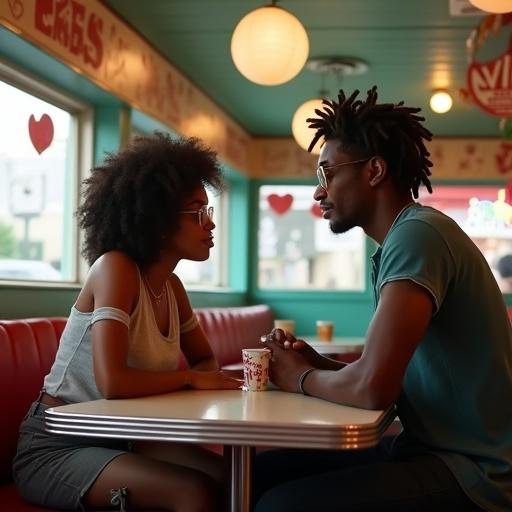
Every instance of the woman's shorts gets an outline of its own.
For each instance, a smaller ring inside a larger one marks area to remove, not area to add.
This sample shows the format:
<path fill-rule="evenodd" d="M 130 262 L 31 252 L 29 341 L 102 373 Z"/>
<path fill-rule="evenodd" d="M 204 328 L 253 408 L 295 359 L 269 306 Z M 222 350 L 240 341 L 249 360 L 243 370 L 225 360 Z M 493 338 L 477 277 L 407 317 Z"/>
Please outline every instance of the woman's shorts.
<path fill-rule="evenodd" d="M 17 453 L 13 462 L 13 474 L 19 493 L 27 502 L 44 507 L 69 510 L 84 510 L 81 499 L 107 464 L 116 457 L 130 451 L 128 441 L 115 440 L 53 434 L 45 432 L 44 423 L 44 411 L 49 407 L 35 401 L 31 406 L 20 427 Z"/>

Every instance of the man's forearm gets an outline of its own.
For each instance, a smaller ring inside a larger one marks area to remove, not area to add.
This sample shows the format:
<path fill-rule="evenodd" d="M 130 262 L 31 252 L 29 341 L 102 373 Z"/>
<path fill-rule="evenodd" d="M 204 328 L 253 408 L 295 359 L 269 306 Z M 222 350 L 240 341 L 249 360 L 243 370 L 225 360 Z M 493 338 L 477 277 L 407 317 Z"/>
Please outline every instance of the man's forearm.
<path fill-rule="evenodd" d="M 306 394 L 329 401 L 345 405 L 374 410 L 387 408 L 391 403 L 383 403 L 382 397 L 382 393 L 366 383 L 361 371 L 358 367 L 358 362 L 355 362 L 338 371 L 327 371 L 320 369 L 313 371 L 307 375 L 303 382 L 303 389 Z"/>
<path fill-rule="evenodd" d="M 309 362 L 316 368 L 324 370 L 331 370 L 335 371 L 340 369 L 346 366 L 346 363 L 329 358 L 321 355 L 317 353 L 315 353 L 312 358 L 308 358 Z"/>

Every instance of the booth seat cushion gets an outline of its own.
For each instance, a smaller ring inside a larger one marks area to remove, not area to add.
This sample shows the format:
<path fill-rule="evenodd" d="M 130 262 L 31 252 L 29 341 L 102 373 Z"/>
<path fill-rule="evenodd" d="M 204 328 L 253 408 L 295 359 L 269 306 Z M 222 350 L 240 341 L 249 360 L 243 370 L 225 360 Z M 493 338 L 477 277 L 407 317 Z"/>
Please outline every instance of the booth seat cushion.
<path fill-rule="evenodd" d="M 35 512 L 47 510 L 24 503 L 18 495 L 15 487 L 11 481 L 11 462 L 16 449 L 19 425 L 30 404 L 37 396 L 42 384 L 44 376 L 48 373 L 54 360 L 61 334 L 67 318 L 57 317 L 56 318 L 13 320 L 0 320 L 0 390 L 0 409 L 2 413 L 0 424 L 0 490 L 0 510 L 23 512 Z"/>
<path fill-rule="evenodd" d="M 25 502 L 19 497 L 15 486 L 13 482 L 0 486 L 0 511 L 4 512 L 51 512 L 54 510 L 31 505 Z"/>

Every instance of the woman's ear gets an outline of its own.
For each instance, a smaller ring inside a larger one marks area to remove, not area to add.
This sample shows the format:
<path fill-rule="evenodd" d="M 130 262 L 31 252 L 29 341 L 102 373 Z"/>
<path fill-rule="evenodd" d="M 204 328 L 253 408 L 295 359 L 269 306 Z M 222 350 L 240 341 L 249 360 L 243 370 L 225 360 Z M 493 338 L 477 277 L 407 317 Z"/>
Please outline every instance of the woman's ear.
<path fill-rule="evenodd" d="M 369 182 L 370 186 L 374 187 L 381 183 L 387 176 L 387 163 L 381 156 L 375 156 L 370 159 L 368 168 L 369 170 Z"/>

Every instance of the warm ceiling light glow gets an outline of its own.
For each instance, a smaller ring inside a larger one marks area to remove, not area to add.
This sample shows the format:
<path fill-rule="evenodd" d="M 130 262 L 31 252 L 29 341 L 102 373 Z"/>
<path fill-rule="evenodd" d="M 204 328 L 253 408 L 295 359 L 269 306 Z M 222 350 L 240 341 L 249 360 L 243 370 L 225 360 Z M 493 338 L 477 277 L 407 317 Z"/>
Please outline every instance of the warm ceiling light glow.
<path fill-rule="evenodd" d="M 445 91 L 437 91 L 430 97 L 430 106 L 433 111 L 437 113 L 442 114 L 448 112 L 452 108 L 453 102 L 452 97 Z"/>
<path fill-rule="evenodd" d="M 316 132 L 315 130 L 308 127 L 307 118 L 318 117 L 318 116 L 314 111 L 322 108 L 322 99 L 316 98 L 307 101 L 300 106 L 299 106 L 294 115 L 292 121 L 292 133 L 294 138 L 299 146 L 304 149 L 307 150 Z M 321 141 L 320 139 L 315 145 L 310 153 L 318 155 L 320 153 Z"/>
<path fill-rule="evenodd" d="M 470 0 L 470 3 L 479 9 L 486 12 L 493 13 L 503 13 L 512 12 L 512 0 Z"/>
<path fill-rule="evenodd" d="M 278 85 L 289 81 L 301 71 L 308 57 L 309 49 L 309 40 L 305 29 L 297 18 L 283 8 L 271 5 L 259 8 L 246 15 L 238 24 L 233 33 L 231 41 L 231 54 L 235 65 L 242 75 L 251 81 L 260 85 Z"/>

